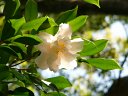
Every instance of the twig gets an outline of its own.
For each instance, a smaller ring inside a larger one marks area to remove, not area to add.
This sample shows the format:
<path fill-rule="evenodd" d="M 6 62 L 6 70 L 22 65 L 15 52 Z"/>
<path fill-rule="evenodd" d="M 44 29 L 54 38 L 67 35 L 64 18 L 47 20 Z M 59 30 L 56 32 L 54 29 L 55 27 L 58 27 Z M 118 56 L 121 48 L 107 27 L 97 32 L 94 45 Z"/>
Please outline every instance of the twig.
<path fill-rule="evenodd" d="M 10 67 L 13 67 L 19 65 L 24 62 L 26 61 L 24 60 L 20 62 L 15 64 L 10 65 Z"/>

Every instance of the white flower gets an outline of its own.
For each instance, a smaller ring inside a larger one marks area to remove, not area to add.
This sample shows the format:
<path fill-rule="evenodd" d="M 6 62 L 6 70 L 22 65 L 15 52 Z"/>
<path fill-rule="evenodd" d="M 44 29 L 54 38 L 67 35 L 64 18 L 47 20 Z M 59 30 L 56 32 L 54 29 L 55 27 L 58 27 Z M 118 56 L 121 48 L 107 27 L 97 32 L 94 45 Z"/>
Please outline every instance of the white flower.
<path fill-rule="evenodd" d="M 41 32 L 40 31 L 39 36 L 43 41 L 44 42 L 36 46 L 38 50 L 42 51 L 41 52 L 40 56 L 38 56 L 35 60 L 36 64 L 42 69 L 46 69 L 48 68 L 52 71 L 56 72 L 59 69 L 63 68 L 68 69 L 72 69 L 77 66 L 76 58 L 77 54 L 76 53 L 81 51 L 81 50 L 83 46 L 83 40 L 80 38 L 75 39 L 71 40 L 71 39 L 72 32 L 70 26 L 67 24 L 60 24 L 59 29 L 56 35 L 54 36 L 52 36 L 52 35 L 45 32 Z"/>

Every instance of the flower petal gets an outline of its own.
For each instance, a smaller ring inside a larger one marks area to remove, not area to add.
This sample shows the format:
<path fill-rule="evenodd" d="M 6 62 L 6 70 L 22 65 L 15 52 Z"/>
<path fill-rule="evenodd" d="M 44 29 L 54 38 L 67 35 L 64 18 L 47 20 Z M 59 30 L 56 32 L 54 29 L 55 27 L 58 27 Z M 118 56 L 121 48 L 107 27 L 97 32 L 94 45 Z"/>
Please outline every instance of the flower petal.
<path fill-rule="evenodd" d="M 62 52 L 64 53 L 60 53 L 61 61 L 61 66 L 60 64 L 59 69 L 63 68 L 68 69 L 72 69 L 77 66 L 77 62 L 75 62 L 76 58 L 76 55 L 72 54 L 68 52 Z"/>
<path fill-rule="evenodd" d="M 54 38 L 52 35 L 45 32 L 40 32 L 38 35 L 40 38 L 41 39 L 45 42 L 52 42 Z"/>
<path fill-rule="evenodd" d="M 49 50 L 48 61 L 47 62 L 50 70 L 56 72 L 58 70 L 60 63 L 60 61 L 58 57 L 58 52 L 56 48 L 56 46 L 54 46 L 50 49 L 52 50 Z"/>
<path fill-rule="evenodd" d="M 56 35 L 55 36 L 55 37 L 60 38 L 71 38 L 72 32 L 70 27 L 69 24 L 60 24 L 59 29 Z"/>
<path fill-rule="evenodd" d="M 44 56 L 41 52 L 41 55 L 36 58 L 35 61 L 35 62 L 39 68 L 43 69 L 47 69 L 48 68 L 47 59 L 47 55 L 45 53 Z"/>
<path fill-rule="evenodd" d="M 82 39 L 81 38 L 78 38 L 71 40 L 71 45 L 70 43 L 71 47 L 69 50 L 70 52 L 74 54 L 81 51 L 83 47 L 83 43 L 84 43 Z"/>

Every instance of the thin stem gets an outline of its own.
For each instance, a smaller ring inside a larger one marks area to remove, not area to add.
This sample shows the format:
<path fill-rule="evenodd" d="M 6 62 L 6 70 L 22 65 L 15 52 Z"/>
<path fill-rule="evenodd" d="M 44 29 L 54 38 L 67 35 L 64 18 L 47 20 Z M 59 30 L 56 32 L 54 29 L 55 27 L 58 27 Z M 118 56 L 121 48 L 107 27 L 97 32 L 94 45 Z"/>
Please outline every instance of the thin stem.
<path fill-rule="evenodd" d="M 21 64 L 26 61 L 24 60 L 20 62 L 15 64 L 10 65 L 10 67 L 13 67 Z"/>

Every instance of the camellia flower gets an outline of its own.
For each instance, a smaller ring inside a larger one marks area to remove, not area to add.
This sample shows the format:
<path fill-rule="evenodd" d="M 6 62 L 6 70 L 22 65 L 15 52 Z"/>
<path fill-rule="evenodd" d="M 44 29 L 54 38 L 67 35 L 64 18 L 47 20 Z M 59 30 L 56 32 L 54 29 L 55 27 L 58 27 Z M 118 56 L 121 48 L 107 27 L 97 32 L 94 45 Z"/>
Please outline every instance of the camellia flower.
<path fill-rule="evenodd" d="M 38 45 L 36 45 L 37 49 L 41 51 L 40 57 L 39 55 L 35 60 L 36 63 L 38 67 L 42 69 L 46 69 L 48 68 L 52 71 L 56 72 L 59 69 L 63 68 L 68 69 L 72 69 L 77 66 L 77 62 L 76 59 L 77 55 L 76 53 L 81 51 L 81 50 L 83 46 L 83 40 L 81 38 L 77 38 L 72 40 L 71 39 L 72 32 L 70 27 L 69 24 L 60 24 L 59 29 L 55 36 L 52 36 L 52 35 L 45 32 L 41 32 L 40 31 L 39 36 L 43 41 L 44 42 Z"/>

